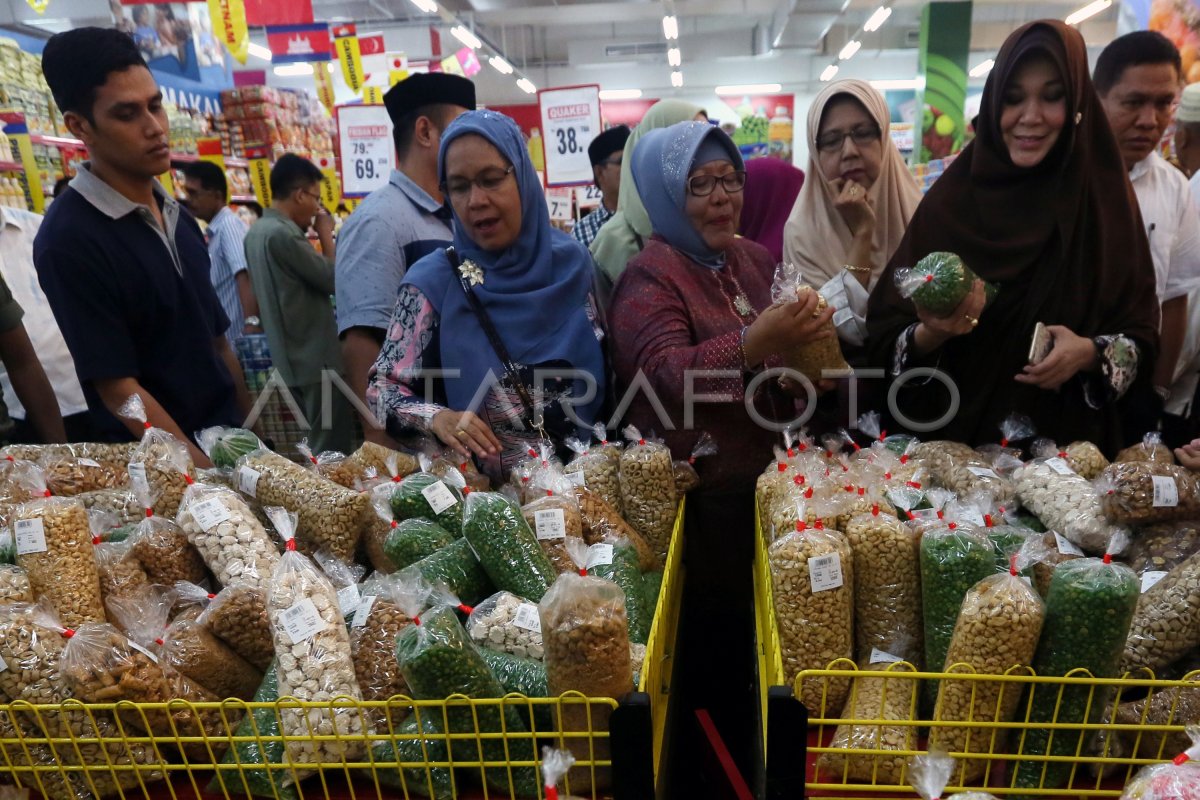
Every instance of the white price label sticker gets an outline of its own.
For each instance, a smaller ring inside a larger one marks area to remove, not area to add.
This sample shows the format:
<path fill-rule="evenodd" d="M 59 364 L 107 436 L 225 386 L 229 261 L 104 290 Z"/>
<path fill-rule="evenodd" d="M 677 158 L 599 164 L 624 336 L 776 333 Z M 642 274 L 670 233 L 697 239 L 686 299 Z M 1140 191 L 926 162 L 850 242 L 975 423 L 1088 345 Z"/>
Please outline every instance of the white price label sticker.
<path fill-rule="evenodd" d="M 1142 574 L 1141 579 L 1141 594 L 1148 591 L 1168 574 L 1166 571 L 1147 571 Z"/>
<path fill-rule="evenodd" d="M 376 595 L 363 595 L 361 599 L 352 619 L 351 627 L 360 628 L 365 626 L 377 597 Z"/>
<path fill-rule="evenodd" d="M 544 90 L 538 94 L 542 126 L 541 133 L 544 143 L 547 184 L 551 186 L 591 184 L 594 179 L 590 159 L 587 153 L 588 144 L 602 132 L 600 114 L 599 85 L 590 85 L 559 89 Z"/>
<path fill-rule="evenodd" d="M 967 522 L 978 527 L 984 527 L 986 523 L 982 513 L 976 509 L 968 509 L 963 514 L 963 519 Z"/>
<path fill-rule="evenodd" d="M 572 209 L 572 193 L 570 189 L 562 188 L 553 188 L 545 190 L 550 220 L 567 222 L 573 218 Z"/>
<path fill-rule="evenodd" d="M 96 461 L 91 459 L 85 458 L 79 458 L 77 461 L 78 465 L 83 466 L 95 468 L 99 468 L 102 466 Z"/>
<path fill-rule="evenodd" d="M 811 589 L 812 593 L 835 589 L 843 586 L 843 575 L 840 554 L 836 553 L 810 558 L 808 564 L 810 573 Z"/>
<path fill-rule="evenodd" d="M 989 468 L 969 466 L 965 468 L 971 473 L 977 477 L 995 479 L 999 479 L 999 475 L 993 470 Z"/>
<path fill-rule="evenodd" d="M 586 208 L 593 208 L 601 203 L 603 198 L 602 191 L 592 183 L 588 185 L 575 188 L 575 199 L 576 203 L 581 209 Z"/>
<path fill-rule="evenodd" d="M 1062 457 L 1054 457 L 1049 459 L 1045 462 L 1048 467 L 1059 475 L 1068 476 L 1072 476 L 1076 474 Z"/>
<path fill-rule="evenodd" d="M 127 640 L 130 647 L 148 657 L 152 661 L 157 664 L 159 661 L 158 657 L 148 650 L 133 640 Z"/>
<path fill-rule="evenodd" d="M 360 604 L 360 593 L 357 585 L 350 585 L 338 590 L 337 597 L 340 610 L 345 615 L 355 612 Z"/>
<path fill-rule="evenodd" d="M 1075 544 L 1057 532 L 1053 532 L 1057 548 L 1061 554 L 1067 555 L 1084 556 L 1084 552 Z"/>
<path fill-rule="evenodd" d="M 876 648 L 872 648 L 869 664 L 884 663 L 897 663 L 904 660 L 900 657 L 880 650 Z"/>
<path fill-rule="evenodd" d="M 522 603 L 518 608 L 512 624 L 519 628 L 537 633 L 541 633 L 540 617 L 537 606 L 531 603 Z"/>
<path fill-rule="evenodd" d="M 133 462 L 128 464 L 127 471 L 135 490 L 144 494 L 149 494 L 149 486 L 145 464 L 141 462 Z"/>
<path fill-rule="evenodd" d="M 230 513 L 220 499 L 215 497 L 204 501 L 192 504 L 189 509 L 196 522 L 205 532 L 209 532 L 214 527 L 231 519 Z"/>
<path fill-rule="evenodd" d="M 43 522 L 39 519 L 23 519 L 16 522 L 15 527 L 16 551 L 18 555 L 46 552 L 47 548 L 45 539 Z"/>
<path fill-rule="evenodd" d="M 243 466 L 238 471 L 238 490 L 252 498 L 257 498 L 257 486 L 262 473 L 249 467 Z"/>
<path fill-rule="evenodd" d="M 316 634 L 326 629 L 327 625 L 310 598 L 304 598 L 289 608 L 280 613 L 279 619 L 293 644 L 298 644 L 307 640 Z"/>
<path fill-rule="evenodd" d="M 924 522 L 938 520 L 938 511 L 935 509 L 920 509 L 911 511 L 912 520 Z"/>
<path fill-rule="evenodd" d="M 1178 504 L 1178 491 L 1176 483 L 1174 479 L 1170 477 L 1160 476 L 1152 476 L 1153 490 L 1153 507 L 1176 507 Z"/>
<path fill-rule="evenodd" d="M 420 490 L 423 496 L 430 506 L 434 514 L 440 514 L 456 504 L 458 500 L 445 484 L 439 480 Z"/>
<path fill-rule="evenodd" d="M 589 570 L 597 566 L 602 566 L 611 565 L 613 561 L 613 544 L 596 543 L 588 548 L 586 563 L 585 568 Z"/>
<path fill-rule="evenodd" d="M 586 487 L 586 477 L 584 471 L 579 471 L 575 472 L 570 472 L 565 474 L 565 477 L 568 483 L 575 487 L 584 488 Z"/>
<path fill-rule="evenodd" d="M 337 112 L 340 176 L 343 194 L 349 196 L 364 195 L 387 184 L 395 166 L 394 145 L 392 137 L 392 125 L 385 106 L 379 105 L 363 105 L 359 106 L 338 106 Z"/>
<path fill-rule="evenodd" d="M 538 540 L 552 540 L 565 539 L 566 535 L 565 526 L 565 517 L 563 509 L 549 509 L 535 512 L 535 518 L 536 536 Z"/>

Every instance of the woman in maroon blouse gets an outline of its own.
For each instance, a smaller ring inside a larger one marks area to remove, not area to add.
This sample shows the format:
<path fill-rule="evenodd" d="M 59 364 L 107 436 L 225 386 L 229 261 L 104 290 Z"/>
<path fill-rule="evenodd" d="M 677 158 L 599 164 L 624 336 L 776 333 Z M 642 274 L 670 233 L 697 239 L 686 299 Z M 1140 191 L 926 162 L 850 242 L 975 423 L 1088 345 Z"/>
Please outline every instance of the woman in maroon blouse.
<path fill-rule="evenodd" d="M 616 374 L 621 387 L 637 390 L 626 417 L 644 433 L 654 429 L 664 436 L 676 458 L 686 458 L 702 430 L 714 436 L 720 454 L 697 463 L 702 487 L 690 497 L 684 556 L 687 566 L 680 663 L 689 665 L 677 684 L 687 717 L 691 706 L 709 708 L 739 767 L 749 768 L 753 735 L 751 686 L 753 671 L 751 558 L 753 553 L 754 489 L 756 477 L 770 460 L 782 426 L 770 427 L 768 421 L 785 423 L 799 417 L 797 402 L 771 377 L 755 375 L 779 352 L 820 337 L 833 309 L 815 316 L 815 292 L 804 301 L 772 306 L 770 293 L 775 261 L 763 246 L 736 237 L 746 178 L 743 161 L 732 141 L 718 128 L 702 122 L 686 122 L 647 134 L 634 152 L 632 174 L 653 226 L 654 236 L 630 262 L 615 287 L 610 309 L 610 330 Z"/>

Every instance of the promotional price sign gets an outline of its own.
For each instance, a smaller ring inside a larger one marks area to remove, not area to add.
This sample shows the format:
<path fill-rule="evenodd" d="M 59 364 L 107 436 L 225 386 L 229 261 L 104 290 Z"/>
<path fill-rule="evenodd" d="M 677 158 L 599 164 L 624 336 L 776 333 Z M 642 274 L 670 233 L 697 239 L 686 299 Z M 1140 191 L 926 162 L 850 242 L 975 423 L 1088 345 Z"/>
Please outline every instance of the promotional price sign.
<path fill-rule="evenodd" d="M 572 190 L 568 188 L 551 188 L 546 190 L 546 196 L 550 220 L 567 221 L 572 220 Z"/>
<path fill-rule="evenodd" d="M 350 105 L 337 107 L 337 118 L 340 164 L 340 182 L 343 196 L 363 196 L 387 183 L 391 172 L 396 166 L 391 122 L 385 105 Z"/>
<path fill-rule="evenodd" d="M 539 91 L 539 102 L 546 163 L 546 181 L 548 186 L 573 186 L 592 182 L 593 174 L 587 148 L 593 138 L 601 133 L 599 85 L 588 85 Z"/>
<path fill-rule="evenodd" d="M 594 183 L 586 186 L 578 187 L 574 190 L 576 203 L 581 209 L 588 208 L 593 208 L 599 205 L 602 201 L 602 193 Z"/>
<path fill-rule="evenodd" d="M 248 170 L 250 179 L 257 202 L 265 208 L 270 205 L 272 199 L 269 181 L 271 166 L 266 148 L 249 148 L 246 153 L 248 161 Z"/>
<path fill-rule="evenodd" d="M 345 24 L 332 28 L 334 48 L 337 54 L 345 83 L 355 92 L 360 91 L 364 81 L 364 74 L 362 62 L 360 45 L 355 24 Z"/>

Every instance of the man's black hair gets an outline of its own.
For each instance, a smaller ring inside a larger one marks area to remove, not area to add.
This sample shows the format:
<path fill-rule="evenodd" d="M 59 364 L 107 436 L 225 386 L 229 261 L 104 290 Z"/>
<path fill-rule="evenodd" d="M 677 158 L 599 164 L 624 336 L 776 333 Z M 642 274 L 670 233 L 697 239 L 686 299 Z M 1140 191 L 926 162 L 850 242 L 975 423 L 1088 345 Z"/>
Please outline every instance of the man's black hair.
<path fill-rule="evenodd" d="M 393 126 L 393 138 L 398 158 L 402 160 L 406 157 L 415 137 L 415 126 L 419 117 L 424 116 L 429 118 L 440 131 L 444 131 L 450 121 L 450 117 L 455 108 L 452 104 L 434 103 L 419 107 L 401 117 Z"/>
<path fill-rule="evenodd" d="M 1093 74 L 1093 84 L 1100 95 L 1106 95 L 1120 80 L 1125 70 L 1131 67 L 1146 65 L 1169 64 L 1174 67 L 1177 75 L 1182 76 L 1182 63 L 1179 51 L 1171 41 L 1157 31 L 1135 31 L 1116 38 L 1105 47 L 1099 56 Z"/>
<path fill-rule="evenodd" d="M 282 200 L 289 196 L 298 189 L 306 188 L 312 184 L 323 180 L 324 176 L 320 169 L 309 160 L 291 153 L 287 153 L 280 157 L 271 170 L 269 182 L 273 198 Z"/>
<path fill-rule="evenodd" d="M 111 28 L 83 27 L 54 35 L 47 42 L 42 55 L 42 70 L 60 111 L 78 113 L 90 122 L 94 122 L 92 114 L 98 88 L 104 85 L 111 73 L 124 71 L 133 67 L 147 67 L 146 63 L 133 40 L 128 34 Z"/>
<path fill-rule="evenodd" d="M 227 195 L 227 181 L 224 171 L 214 163 L 206 161 L 196 161 L 184 165 L 183 172 L 186 178 L 198 181 L 202 189 L 219 192 L 223 198 Z"/>

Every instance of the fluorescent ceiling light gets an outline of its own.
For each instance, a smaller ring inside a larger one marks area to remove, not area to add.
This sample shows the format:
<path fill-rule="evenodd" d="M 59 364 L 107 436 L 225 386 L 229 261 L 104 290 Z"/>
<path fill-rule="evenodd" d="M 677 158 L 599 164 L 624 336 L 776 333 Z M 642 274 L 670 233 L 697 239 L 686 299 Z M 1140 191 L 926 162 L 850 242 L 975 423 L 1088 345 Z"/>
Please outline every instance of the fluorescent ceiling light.
<path fill-rule="evenodd" d="M 671 82 L 673 87 L 678 88 L 682 87 L 683 83 L 683 76 L 681 71 L 676 70 L 671 73 Z"/>
<path fill-rule="evenodd" d="M 1094 2 L 1088 4 L 1066 17 L 1065 22 L 1069 25 L 1076 25 L 1108 9 L 1112 4 L 1112 0 L 1094 0 Z"/>
<path fill-rule="evenodd" d="M 612 101 L 621 100 L 632 100 L 639 99 L 644 95 L 641 89 L 608 89 L 599 91 L 599 99 Z"/>
<path fill-rule="evenodd" d="M 819 77 L 822 82 L 828 82 L 834 77 L 835 77 L 839 70 L 839 66 L 836 64 L 831 64 L 826 67 Z"/>
<path fill-rule="evenodd" d="M 534 84 L 527 78 L 523 77 L 517 80 L 517 85 L 528 94 L 535 94 L 537 90 Z"/>
<path fill-rule="evenodd" d="M 777 83 L 766 83 L 762 84 L 749 84 L 737 85 L 717 86 L 714 92 L 718 95 L 743 95 L 766 94 L 778 93 L 781 89 L 781 84 Z"/>
<path fill-rule="evenodd" d="M 668 15 L 663 17 L 662 25 L 665 38 L 669 40 L 673 40 L 678 39 L 679 33 L 677 16 L 673 15 Z"/>
<path fill-rule="evenodd" d="M 885 79 L 883 80 L 871 80 L 870 84 L 879 91 L 894 90 L 916 90 L 921 82 L 917 79 Z"/>
<path fill-rule="evenodd" d="M 970 77 L 979 78 L 988 74 L 994 66 L 995 62 L 994 59 L 989 58 L 978 64 L 969 71 Z"/>
<path fill-rule="evenodd" d="M 839 60 L 844 61 L 848 60 L 854 56 L 859 50 L 861 47 L 861 42 L 856 39 L 852 39 L 843 46 L 838 55 Z"/>
<path fill-rule="evenodd" d="M 472 49 L 477 49 L 482 46 L 482 42 L 470 31 L 460 24 L 451 29 L 451 34 L 463 44 Z"/>
<path fill-rule="evenodd" d="M 873 13 L 863 26 L 865 31 L 870 32 L 877 31 L 890 17 L 893 10 L 889 7 L 881 6 Z"/>
<path fill-rule="evenodd" d="M 252 42 L 247 45 L 247 49 L 249 54 L 263 60 L 270 61 L 272 58 L 272 53 L 268 47 Z"/>
<path fill-rule="evenodd" d="M 488 63 L 501 74 L 508 75 L 513 73 L 514 69 L 506 60 L 499 56 L 493 56 L 489 58 Z"/>
<path fill-rule="evenodd" d="M 276 76 L 285 77 L 289 77 L 309 75 L 313 74 L 313 66 L 308 63 L 297 63 L 278 66 L 273 68 L 273 72 Z"/>
<path fill-rule="evenodd" d="M 668 62 L 671 67 L 679 67 L 681 64 L 681 50 L 677 47 L 672 47 L 667 51 Z"/>
<path fill-rule="evenodd" d="M 438 9 L 437 3 L 432 0 L 410 0 L 418 9 L 427 13 L 437 13 Z"/>

